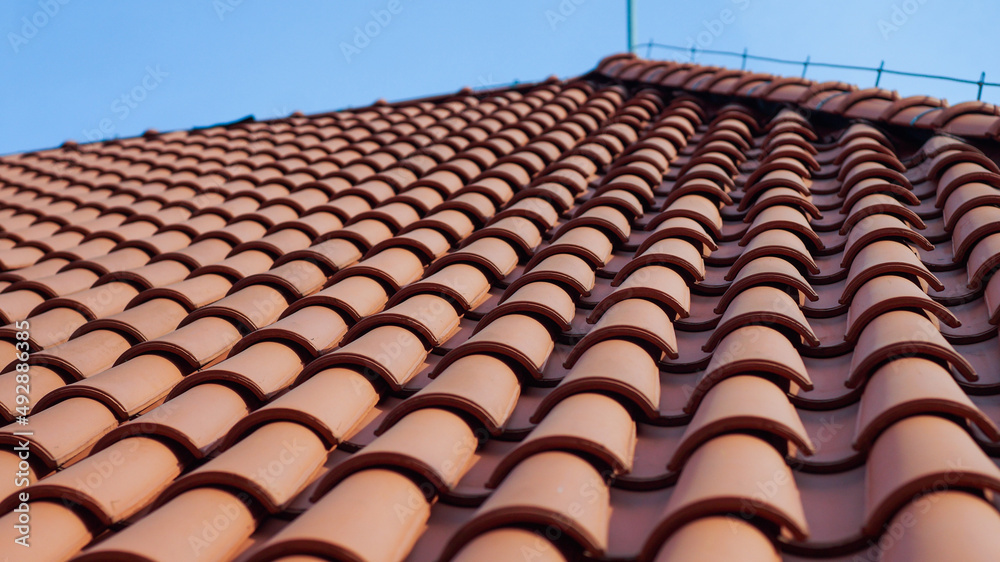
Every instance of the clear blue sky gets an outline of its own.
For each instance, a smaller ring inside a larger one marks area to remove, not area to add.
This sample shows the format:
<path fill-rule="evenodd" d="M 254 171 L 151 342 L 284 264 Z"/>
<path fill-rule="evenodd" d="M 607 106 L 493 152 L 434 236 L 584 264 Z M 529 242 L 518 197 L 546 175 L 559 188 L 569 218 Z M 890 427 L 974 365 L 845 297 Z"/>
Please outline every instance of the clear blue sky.
<path fill-rule="evenodd" d="M 56 146 L 67 139 L 82 140 L 136 135 L 149 128 L 165 131 L 234 120 L 252 114 L 260 119 L 283 116 L 297 110 L 308 113 L 369 104 L 378 98 L 397 100 L 511 82 L 575 76 L 592 69 L 603 56 L 626 50 L 624 0 L 508 0 L 492 2 L 341 1 L 175 0 L 157 2 L 81 0 L 4 0 L 0 5 L 0 153 Z M 947 0 L 876 0 L 806 1 L 725 0 L 679 1 L 636 0 L 637 43 L 654 38 L 659 42 L 701 48 L 742 51 L 746 46 L 752 54 L 872 66 L 884 59 L 887 68 L 977 79 L 980 71 L 1000 83 L 1000 57 L 996 56 L 996 22 L 1000 21 L 1000 2 Z M 975 86 L 885 76 L 881 85 L 908 94 L 923 93 L 947 98 L 953 103 L 975 98 Z M 808 77 L 872 85 L 873 73 L 810 69 Z M 799 75 L 801 68 L 751 62 L 752 70 Z M 698 54 L 697 62 L 739 67 L 739 60 Z M 652 58 L 687 58 L 685 54 L 653 49 Z M 986 88 L 983 99 L 1000 103 L 1000 88 Z"/>

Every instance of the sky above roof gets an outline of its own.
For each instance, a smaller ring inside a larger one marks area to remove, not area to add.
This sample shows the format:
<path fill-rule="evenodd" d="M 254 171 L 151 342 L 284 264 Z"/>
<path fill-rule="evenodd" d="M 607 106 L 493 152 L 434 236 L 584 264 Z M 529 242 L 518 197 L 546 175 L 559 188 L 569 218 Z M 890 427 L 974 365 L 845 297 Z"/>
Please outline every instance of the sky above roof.
<path fill-rule="evenodd" d="M 0 3 L 0 22 L 5 44 L 0 45 L 0 154 L 50 147 L 72 138 L 81 142 L 136 135 L 149 128 L 165 131 L 232 121 L 251 115 L 259 119 L 281 117 L 297 110 L 309 113 L 455 91 L 464 86 L 483 88 L 550 76 L 571 77 L 592 70 L 603 56 L 627 50 L 624 1 L 570 0 L 511 0 L 489 3 L 419 3 L 407 0 L 265 2 L 249 0 L 178 0 L 158 3 L 27 0 Z M 994 56 L 992 23 L 1000 18 L 1000 4 L 984 1 L 902 0 L 848 0 L 837 2 L 714 0 L 681 3 L 636 0 L 636 39 L 699 49 L 743 51 L 756 55 L 874 67 L 884 60 L 886 68 L 975 79 L 985 70 L 987 80 L 1000 81 L 1000 59 Z M 879 84 L 905 95 L 924 94 L 947 98 L 952 104 L 976 98 L 975 85 L 885 75 Z M 806 77 L 874 85 L 874 72 L 809 68 Z M 750 61 L 748 69 L 785 75 L 800 75 L 802 67 Z M 697 53 L 694 62 L 739 67 L 740 59 Z M 649 57 L 690 61 L 689 53 L 655 49 L 648 51 Z M 984 89 L 983 100 L 1000 103 L 1000 87 Z"/>

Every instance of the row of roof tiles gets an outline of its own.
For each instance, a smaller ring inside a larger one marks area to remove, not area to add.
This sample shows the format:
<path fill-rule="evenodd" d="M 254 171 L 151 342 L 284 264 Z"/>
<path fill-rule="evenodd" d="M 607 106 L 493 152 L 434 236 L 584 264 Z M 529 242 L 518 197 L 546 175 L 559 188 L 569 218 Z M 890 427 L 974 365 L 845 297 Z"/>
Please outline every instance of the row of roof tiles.
<path fill-rule="evenodd" d="M 985 452 L 1000 431 L 961 389 L 988 393 L 996 381 L 976 386 L 983 362 L 965 358 L 994 334 L 991 290 L 992 230 L 978 210 L 995 196 L 995 165 L 967 142 L 934 136 L 904 165 L 886 136 L 869 126 L 855 124 L 827 145 L 796 113 L 779 113 L 762 131 L 750 111 L 735 106 L 713 109 L 691 97 L 668 102 L 653 90 L 633 95 L 579 83 L 543 86 L 495 107 L 519 116 L 428 166 L 395 165 L 315 178 L 327 187 L 275 185 L 265 175 L 229 176 L 218 190 L 224 200 L 200 215 L 224 220 L 189 236 L 182 217 L 149 233 L 186 235 L 176 246 L 131 243 L 134 237 L 93 236 L 114 243 L 107 256 L 77 256 L 45 248 L 31 264 L 7 271 L 0 309 L 8 321 L 32 319 L 34 468 L 37 528 L 57 530 L 43 556 L 70 556 L 106 530 L 133 521 L 84 551 L 83 559 L 120 555 L 185 556 L 202 523 L 190 514 L 222 515 L 229 522 L 198 552 L 212 558 L 242 554 L 256 560 L 298 554 L 381 560 L 426 555 L 473 559 L 529 550 L 553 559 L 579 554 L 677 559 L 739 551 L 743 559 L 776 559 L 778 551 L 813 555 L 854 550 L 919 509 L 918 526 L 882 559 L 908 559 L 947 533 L 966 533 L 969 556 L 991 552 L 986 531 L 949 522 L 977 517 L 984 530 L 1000 524 L 994 508 L 966 492 L 937 492 L 926 510 L 913 495 L 946 477 L 949 488 L 994 489 L 999 474 Z M 852 439 L 818 440 L 814 411 L 856 414 Z M 824 517 L 824 485 L 846 480 L 866 483 L 862 509 L 851 495 Z M 297 209 L 283 200 L 312 190 L 316 201 Z M 252 209 L 291 208 L 285 218 L 263 219 Z M 5 164 L 43 174 L 30 155 Z M 48 217 L 16 202 L 11 216 Z M 42 192 L 14 180 L 14 191 L 43 197 Z M 456 133 L 431 146 L 462 144 Z M 323 223 L 299 224 L 324 213 Z M 538 536 L 523 526 L 551 529 Z"/>

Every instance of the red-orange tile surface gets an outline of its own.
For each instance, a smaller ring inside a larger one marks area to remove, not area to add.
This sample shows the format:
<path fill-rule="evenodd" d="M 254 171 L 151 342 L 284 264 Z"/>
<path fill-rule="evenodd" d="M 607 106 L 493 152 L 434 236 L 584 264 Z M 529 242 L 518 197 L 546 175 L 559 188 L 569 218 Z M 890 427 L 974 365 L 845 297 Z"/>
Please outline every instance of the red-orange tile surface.
<path fill-rule="evenodd" d="M 584 77 L 334 112 L 81 144 L 0 158 L 0 418 L 0 560 L 25 560 L 704 561 L 994 561 L 1000 559 L 1000 345 L 1000 165 L 1000 109 L 985 103 L 956 104 L 928 97 L 620 55 L 608 58 Z M 29 494 L 30 549 L 17 545 L 21 493 Z M 27 348 L 31 388 L 17 378 Z"/>

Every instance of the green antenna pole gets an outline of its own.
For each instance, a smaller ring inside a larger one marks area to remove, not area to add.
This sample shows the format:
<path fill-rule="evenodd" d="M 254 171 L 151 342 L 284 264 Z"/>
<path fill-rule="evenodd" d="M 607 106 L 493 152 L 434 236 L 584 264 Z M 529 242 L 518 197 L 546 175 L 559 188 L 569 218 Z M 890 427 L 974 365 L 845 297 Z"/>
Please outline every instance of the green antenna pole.
<path fill-rule="evenodd" d="M 634 19 L 633 0 L 626 0 L 627 16 L 627 32 L 628 52 L 633 53 L 635 48 L 634 31 Z"/>

